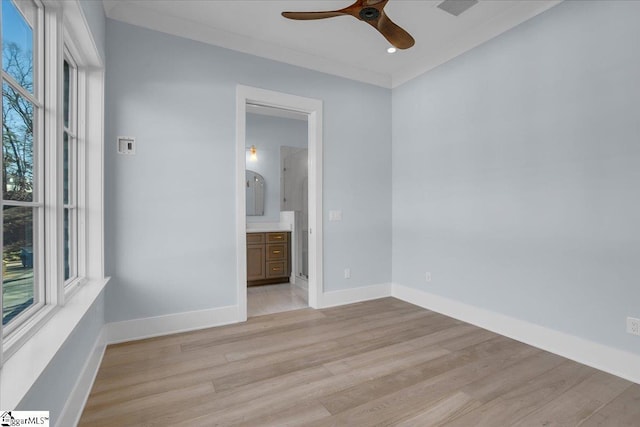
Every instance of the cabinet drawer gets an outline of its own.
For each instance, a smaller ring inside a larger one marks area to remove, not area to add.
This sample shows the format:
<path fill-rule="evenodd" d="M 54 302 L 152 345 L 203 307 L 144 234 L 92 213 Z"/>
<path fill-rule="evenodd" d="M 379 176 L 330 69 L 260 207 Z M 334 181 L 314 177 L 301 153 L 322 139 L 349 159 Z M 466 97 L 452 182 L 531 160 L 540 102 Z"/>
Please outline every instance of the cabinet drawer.
<path fill-rule="evenodd" d="M 265 233 L 247 233 L 247 244 L 263 244 L 265 241 Z"/>
<path fill-rule="evenodd" d="M 266 261 L 287 260 L 287 244 L 268 244 L 266 251 Z"/>
<path fill-rule="evenodd" d="M 266 233 L 266 243 L 286 242 L 288 239 L 287 240 L 288 233 L 286 232 L 269 232 L 271 233 Z"/>
<path fill-rule="evenodd" d="M 266 263 L 267 267 L 266 276 L 267 278 L 276 277 L 281 277 L 288 276 L 287 261 L 273 261 Z"/>

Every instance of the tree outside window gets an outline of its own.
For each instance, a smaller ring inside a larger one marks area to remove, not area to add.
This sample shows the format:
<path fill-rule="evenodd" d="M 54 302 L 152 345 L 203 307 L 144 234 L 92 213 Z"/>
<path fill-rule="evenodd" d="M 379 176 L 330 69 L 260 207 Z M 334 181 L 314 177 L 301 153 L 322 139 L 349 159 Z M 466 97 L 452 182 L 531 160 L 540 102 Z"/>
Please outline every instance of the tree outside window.
<path fill-rule="evenodd" d="M 2 148 L 3 160 L 2 164 L 3 202 L 3 324 L 7 324 L 33 304 L 37 295 L 34 277 L 34 265 L 39 262 L 34 257 L 34 223 L 38 221 L 37 212 L 40 208 L 34 195 L 35 188 L 34 183 L 34 124 L 39 108 L 34 86 L 34 64 L 33 19 L 29 22 L 25 14 L 19 10 L 11 0 L 2 0 Z"/>

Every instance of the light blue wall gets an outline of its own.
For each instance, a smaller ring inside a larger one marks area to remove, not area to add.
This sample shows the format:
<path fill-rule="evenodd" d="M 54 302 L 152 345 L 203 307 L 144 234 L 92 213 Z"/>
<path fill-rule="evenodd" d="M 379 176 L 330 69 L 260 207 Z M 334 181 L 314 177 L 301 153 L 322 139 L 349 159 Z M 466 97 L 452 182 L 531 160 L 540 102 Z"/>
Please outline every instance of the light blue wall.
<path fill-rule="evenodd" d="M 639 354 L 640 339 L 625 333 L 625 316 L 640 317 L 638 267 L 640 256 L 640 86 L 637 81 L 640 74 L 640 2 L 567 1 L 501 36 L 400 87 L 393 91 L 393 281 Z M 425 284 L 424 271 L 432 271 L 433 281 Z"/>
<path fill-rule="evenodd" d="M 247 222 L 279 222 L 280 214 L 280 146 L 303 147 L 308 147 L 308 128 L 307 121 L 268 116 L 249 113 L 246 119 L 246 146 L 256 145 L 258 161 L 252 162 L 247 162 L 247 168 L 261 174 L 265 180 L 265 210 L 263 216 L 247 216 Z"/>
<path fill-rule="evenodd" d="M 106 152 L 106 252 L 107 274 L 113 277 L 106 291 L 107 321 L 118 321 L 236 304 L 235 243 L 235 95 L 237 83 L 324 100 L 324 209 L 343 209 L 344 222 L 325 222 L 324 278 L 326 291 L 390 281 L 391 215 L 391 91 L 384 89 L 208 45 L 107 19 Z M 116 138 L 119 134 L 137 137 L 137 154 L 129 157 L 116 154 Z M 346 264 L 352 268 L 352 280 L 341 279 Z"/>
<path fill-rule="evenodd" d="M 50 425 L 54 426 L 57 422 L 82 369 L 92 353 L 94 346 L 104 324 L 104 291 L 97 298 L 51 361 L 45 370 L 18 405 L 16 410 L 42 410 L 50 411 Z"/>
<path fill-rule="evenodd" d="M 103 62 L 106 60 L 105 53 L 106 40 L 105 27 L 106 23 L 105 14 L 102 1 L 94 0 L 81 0 L 80 3 L 84 14 L 91 31 L 95 43 Z"/>

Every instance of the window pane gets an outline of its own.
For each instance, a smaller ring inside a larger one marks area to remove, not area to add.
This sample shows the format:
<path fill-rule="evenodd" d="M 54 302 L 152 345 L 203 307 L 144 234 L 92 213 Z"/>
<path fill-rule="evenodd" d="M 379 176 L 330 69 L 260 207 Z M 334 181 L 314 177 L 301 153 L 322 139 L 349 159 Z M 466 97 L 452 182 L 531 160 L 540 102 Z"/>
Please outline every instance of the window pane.
<path fill-rule="evenodd" d="M 64 281 L 68 280 L 71 276 L 71 257 L 70 255 L 71 251 L 70 244 L 71 246 L 70 229 L 70 211 L 67 207 L 64 210 L 64 274 Z"/>
<path fill-rule="evenodd" d="M 64 123 L 64 127 L 69 128 L 70 104 L 70 69 L 69 64 L 65 59 L 63 69 L 64 78 L 63 76 L 64 83 L 63 94 L 63 109 Z"/>
<path fill-rule="evenodd" d="M 3 130 L 2 134 L 3 154 L 3 196 L 5 200 L 33 201 L 33 132 L 34 106 L 7 83 L 3 81 Z"/>
<path fill-rule="evenodd" d="M 65 208 L 64 211 L 63 241 L 64 263 L 64 280 L 67 281 L 68 279 L 77 277 L 77 210 L 74 208 Z"/>
<path fill-rule="evenodd" d="M 7 324 L 15 317 L 34 304 L 34 261 L 33 250 L 34 246 L 33 225 L 35 209 L 27 207 L 16 207 L 10 206 L 3 209 L 3 296 L 3 324 Z"/>
<path fill-rule="evenodd" d="M 3 69 L 9 74 L 25 89 L 33 94 L 33 31 L 27 22 L 11 0 L 2 0 L 2 59 Z"/>
<path fill-rule="evenodd" d="M 69 178 L 70 156 L 69 137 L 66 131 L 63 135 L 63 194 L 64 204 L 69 204 L 69 189 L 70 185 Z"/>

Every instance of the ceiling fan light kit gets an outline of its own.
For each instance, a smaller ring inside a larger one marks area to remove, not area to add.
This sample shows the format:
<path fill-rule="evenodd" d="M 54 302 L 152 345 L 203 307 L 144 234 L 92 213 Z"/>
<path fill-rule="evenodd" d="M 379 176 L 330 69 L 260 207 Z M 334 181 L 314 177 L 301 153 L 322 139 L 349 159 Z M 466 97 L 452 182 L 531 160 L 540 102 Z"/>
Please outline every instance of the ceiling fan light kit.
<path fill-rule="evenodd" d="M 329 18 L 339 16 L 350 15 L 371 25 L 395 47 L 401 49 L 407 49 L 411 47 L 415 44 L 414 38 L 406 31 L 391 20 L 383 10 L 389 0 L 357 0 L 356 2 L 345 8 L 333 11 L 309 12 L 282 12 L 282 16 L 289 19 L 300 20 L 312 20 Z"/>

